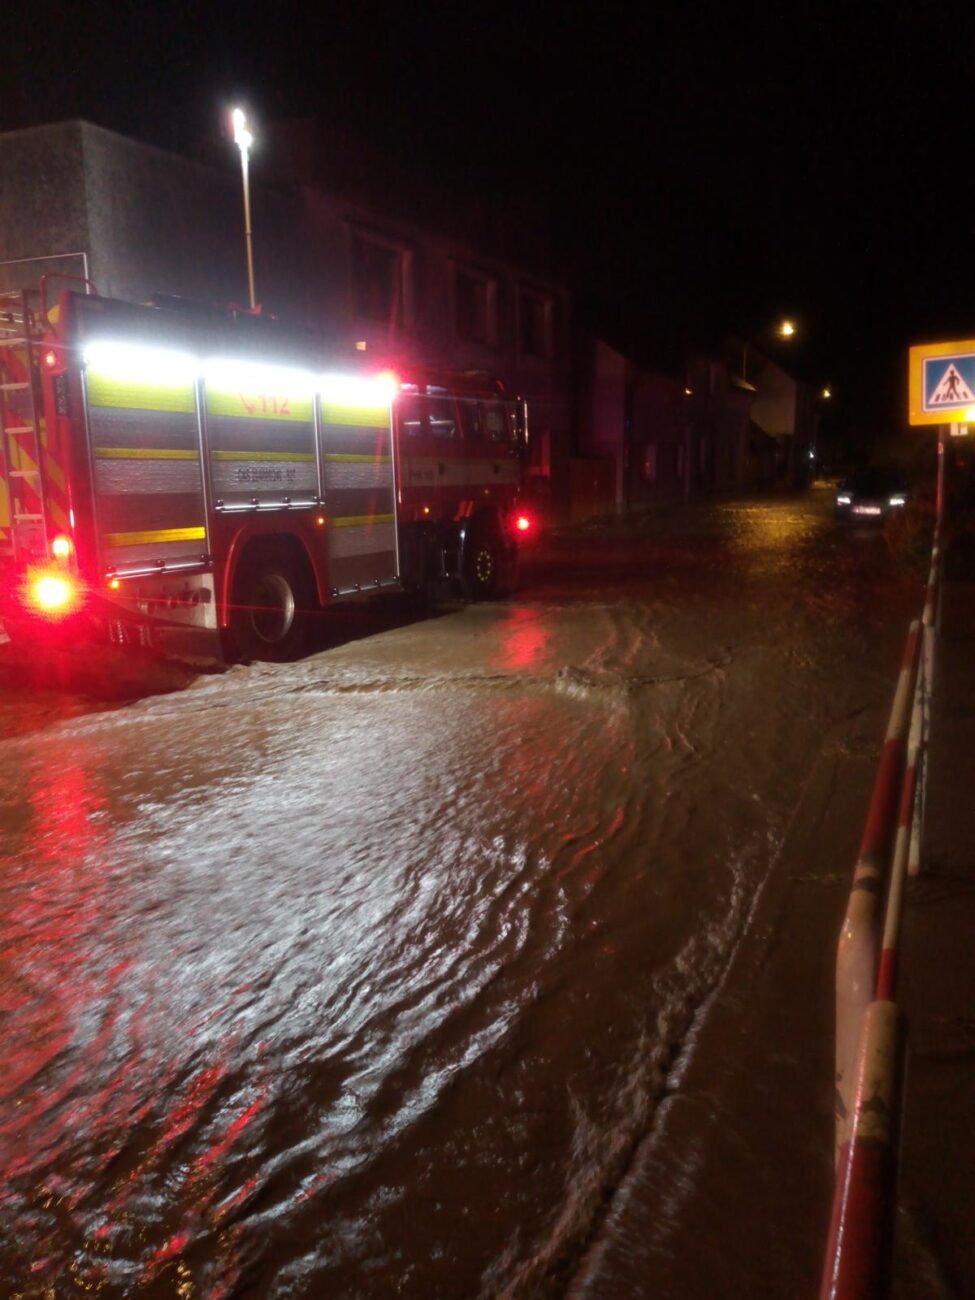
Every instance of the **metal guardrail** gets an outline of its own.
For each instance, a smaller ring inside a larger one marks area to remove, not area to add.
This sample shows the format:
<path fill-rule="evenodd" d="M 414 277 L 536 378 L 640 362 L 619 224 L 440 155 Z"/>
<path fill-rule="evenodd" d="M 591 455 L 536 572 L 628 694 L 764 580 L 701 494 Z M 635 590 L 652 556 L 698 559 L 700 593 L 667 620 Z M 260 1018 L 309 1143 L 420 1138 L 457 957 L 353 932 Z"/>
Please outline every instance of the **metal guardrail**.
<path fill-rule="evenodd" d="M 920 624 L 915 621 L 910 626 L 881 756 L 879 761 L 837 950 L 836 975 L 836 1157 L 848 1138 L 856 1080 L 857 1049 L 863 1017 L 874 996 L 880 938 L 880 923 L 886 859 L 892 836 L 904 763 L 906 736 L 916 678 Z"/>
<path fill-rule="evenodd" d="M 939 475 L 938 512 L 922 620 L 910 626 L 884 745 L 876 774 L 865 828 L 837 950 L 836 1023 L 836 1180 L 819 1300 L 877 1300 L 886 1293 L 895 1197 L 896 1149 L 905 1024 L 896 1002 L 899 942 L 907 876 L 919 870 L 926 752 L 934 671 L 934 638 L 939 606 L 942 486 Z M 881 927 L 881 897 L 887 885 Z M 892 842 L 889 870 L 884 869 Z"/>

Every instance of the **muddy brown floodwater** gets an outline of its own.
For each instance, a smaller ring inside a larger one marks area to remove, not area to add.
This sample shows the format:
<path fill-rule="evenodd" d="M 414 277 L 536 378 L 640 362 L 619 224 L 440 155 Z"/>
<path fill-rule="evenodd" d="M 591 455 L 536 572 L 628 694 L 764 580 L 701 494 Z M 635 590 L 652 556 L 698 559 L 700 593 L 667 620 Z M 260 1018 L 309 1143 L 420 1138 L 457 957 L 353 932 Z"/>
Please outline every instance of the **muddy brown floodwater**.
<path fill-rule="evenodd" d="M 4 1056 L 0 1085 L 0 1271 L 15 1296 L 533 1297 L 565 1294 L 638 1145 L 651 1133 L 666 1074 L 739 944 L 825 730 L 890 689 L 892 605 L 906 601 L 878 535 L 837 532 L 822 497 L 704 507 L 553 538 L 512 602 L 452 609 L 323 651 L 294 666 L 237 668 L 143 700 L 93 699 L 67 681 L 37 697 L 12 678 L 3 698 L 0 985 Z"/>

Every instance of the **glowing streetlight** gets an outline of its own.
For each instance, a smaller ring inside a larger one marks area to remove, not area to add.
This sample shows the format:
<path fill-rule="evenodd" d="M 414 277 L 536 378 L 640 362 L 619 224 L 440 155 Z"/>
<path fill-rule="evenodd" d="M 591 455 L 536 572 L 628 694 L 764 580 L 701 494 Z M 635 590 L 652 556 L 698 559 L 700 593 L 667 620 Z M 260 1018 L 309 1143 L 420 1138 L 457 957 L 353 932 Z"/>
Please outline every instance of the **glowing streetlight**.
<path fill-rule="evenodd" d="M 832 394 L 830 387 L 826 385 L 821 392 L 821 396 L 823 399 L 827 399 L 831 398 Z"/>
<path fill-rule="evenodd" d="M 774 332 L 777 337 L 783 339 L 791 339 L 797 334 L 797 328 L 794 322 L 788 319 L 783 319 L 774 327 Z M 747 364 L 750 341 L 746 339 L 743 345 L 742 360 L 742 379 L 747 383 Z"/>
<path fill-rule="evenodd" d="M 242 172 L 246 247 L 250 306 L 253 311 L 256 305 L 255 297 L 249 188 L 249 151 L 253 143 L 253 135 L 247 127 L 245 112 L 239 107 L 235 107 L 232 113 L 234 140 L 240 151 Z"/>

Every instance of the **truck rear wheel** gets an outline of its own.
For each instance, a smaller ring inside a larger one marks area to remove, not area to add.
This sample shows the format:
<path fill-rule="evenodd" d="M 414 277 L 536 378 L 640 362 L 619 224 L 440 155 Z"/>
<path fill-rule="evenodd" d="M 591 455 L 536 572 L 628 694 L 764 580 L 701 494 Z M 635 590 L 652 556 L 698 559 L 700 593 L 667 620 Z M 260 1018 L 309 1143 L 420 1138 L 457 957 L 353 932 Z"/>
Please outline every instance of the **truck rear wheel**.
<path fill-rule="evenodd" d="M 237 580 L 231 623 L 234 642 L 241 658 L 273 662 L 285 662 L 299 657 L 307 647 L 309 608 L 311 604 L 310 585 L 297 564 L 287 557 L 277 559 L 268 557 L 248 564 Z"/>
<path fill-rule="evenodd" d="M 465 596 L 472 600 L 485 600 L 494 599 L 504 594 L 505 587 L 504 574 L 504 558 L 500 541 L 494 529 L 480 528 L 472 536 L 465 552 L 462 583 Z"/>

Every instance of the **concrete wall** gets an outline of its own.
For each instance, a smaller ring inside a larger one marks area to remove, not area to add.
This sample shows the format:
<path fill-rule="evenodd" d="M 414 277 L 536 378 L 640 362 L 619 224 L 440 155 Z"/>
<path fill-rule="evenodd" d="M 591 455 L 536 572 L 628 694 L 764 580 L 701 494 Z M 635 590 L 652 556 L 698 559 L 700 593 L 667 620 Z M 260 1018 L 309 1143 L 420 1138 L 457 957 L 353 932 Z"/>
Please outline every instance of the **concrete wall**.
<path fill-rule="evenodd" d="M 82 129 L 87 194 L 92 276 L 103 295 L 144 302 L 156 291 L 210 302 L 248 304 L 248 294 L 241 181 L 239 173 L 218 171 L 84 123 Z M 305 321 L 307 275 L 303 257 L 301 206 L 291 199 L 255 186 L 252 192 L 256 295 L 267 310 L 295 317 L 300 324 Z"/>
<path fill-rule="evenodd" d="M 814 393 L 810 386 L 795 379 L 767 358 L 762 358 L 754 378 L 757 393 L 750 414 L 756 427 L 777 443 L 775 478 L 788 486 L 802 487 L 810 480 L 812 463 L 808 454 L 815 444 L 817 417 Z"/>
<path fill-rule="evenodd" d="M 103 295 L 144 302 L 156 291 L 210 302 L 246 304 L 248 295 L 240 176 L 232 170 L 220 172 L 79 121 L 0 135 L 0 263 L 0 285 L 11 288 L 34 287 L 40 270 L 56 268 L 81 273 L 80 257 L 56 263 L 22 261 L 66 253 L 86 255 L 89 276 Z M 289 197 L 256 187 L 253 195 L 257 294 L 269 309 L 304 321 L 307 311 L 307 285 L 301 205 Z"/>
<path fill-rule="evenodd" d="M 0 292 L 36 287 L 40 273 L 53 270 L 76 275 L 84 275 L 84 264 L 80 255 L 88 251 L 89 238 L 80 123 L 70 122 L 48 127 L 29 129 L 0 135 Z"/>
<path fill-rule="evenodd" d="M 751 412 L 752 419 L 764 432 L 774 437 L 791 435 L 795 432 L 796 422 L 797 382 L 777 365 L 764 359 L 756 376 L 751 377 L 757 389 Z"/>

